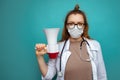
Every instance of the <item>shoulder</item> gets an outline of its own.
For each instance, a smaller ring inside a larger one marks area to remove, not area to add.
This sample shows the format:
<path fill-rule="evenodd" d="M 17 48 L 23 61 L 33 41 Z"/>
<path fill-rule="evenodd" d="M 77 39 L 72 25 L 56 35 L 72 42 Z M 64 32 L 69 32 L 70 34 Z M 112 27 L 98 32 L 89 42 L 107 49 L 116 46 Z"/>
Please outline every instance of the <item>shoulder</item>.
<path fill-rule="evenodd" d="M 101 47 L 100 43 L 96 40 L 90 39 L 86 39 L 87 41 L 93 49 L 97 49 L 97 50 Z"/>
<path fill-rule="evenodd" d="M 58 42 L 59 49 L 61 50 L 64 45 L 65 41 L 60 41 L 62 42 Z"/>
<path fill-rule="evenodd" d="M 60 41 L 62 42 L 58 42 L 59 47 L 60 46 L 63 45 L 65 41 Z"/>
<path fill-rule="evenodd" d="M 95 45 L 100 45 L 100 44 L 97 40 L 91 39 L 87 39 L 88 42 Z"/>

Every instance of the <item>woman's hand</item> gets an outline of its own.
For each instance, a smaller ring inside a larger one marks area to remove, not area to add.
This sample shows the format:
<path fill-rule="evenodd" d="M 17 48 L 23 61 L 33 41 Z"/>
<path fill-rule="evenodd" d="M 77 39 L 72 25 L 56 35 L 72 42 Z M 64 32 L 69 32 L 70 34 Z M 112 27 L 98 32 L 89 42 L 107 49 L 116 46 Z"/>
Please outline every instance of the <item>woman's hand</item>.
<path fill-rule="evenodd" d="M 36 53 L 37 58 L 40 69 L 43 76 L 45 76 L 46 75 L 48 70 L 48 66 L 45 61 L 43 55 L 47 53 L 47 49 L 45 44 L 42 44 L 40 43 L 35 45 Z"/>
<path fill-rule="evenodd" d="M 36 50 L 36 54 L 37 56 L 41 56 L 47 53 L 47 48 L 45 44 L 38 43 L 40 44 L 36 44 L 35 48 Z"/>

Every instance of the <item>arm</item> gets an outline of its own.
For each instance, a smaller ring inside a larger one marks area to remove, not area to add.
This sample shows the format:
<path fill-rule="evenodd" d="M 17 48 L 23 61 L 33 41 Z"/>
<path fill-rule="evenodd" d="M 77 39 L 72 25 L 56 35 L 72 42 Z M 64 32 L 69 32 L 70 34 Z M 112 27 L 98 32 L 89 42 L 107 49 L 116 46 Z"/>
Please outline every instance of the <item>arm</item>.
<path fill-rule="evenodd" d="M 47 64 L 46 64 L 44 59 L 43 56 L 41 56 L 37 57 L 37 58 L 39 66 L 40 69 L 43 76 L 43 77 L 47 74 L 48 68 Z"/>
<path fill-rule="evenodd" d="M 51 60 L 51 58 L 48 63 L 48 65 L 45 61 L 43 55 L 47 53 L 47 50 L 45 44 L 36 44 L 36 53 L 39 66 L 40 70 L 42 74 L 42 79 L 45 80 L 51 80 L 54 76 L 56 72 L 55 64 L 55 60 Z"/>

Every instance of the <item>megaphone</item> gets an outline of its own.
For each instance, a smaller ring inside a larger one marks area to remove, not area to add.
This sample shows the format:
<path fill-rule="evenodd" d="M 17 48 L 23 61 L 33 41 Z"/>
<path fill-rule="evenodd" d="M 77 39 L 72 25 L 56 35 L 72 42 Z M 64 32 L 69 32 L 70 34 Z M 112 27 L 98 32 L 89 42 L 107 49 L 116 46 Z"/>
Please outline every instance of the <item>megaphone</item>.
<path fill-rule="evenodd" d="M 48 45 L 47 46 L 47 52 L 49 56 L 50 59 L 56 59 L 58 55 L 59 51 L 58 48 L 57 39 L 58 33 L 60 28 L 48 28 L 44 29 L 44 31 L 46 35 Z"/>

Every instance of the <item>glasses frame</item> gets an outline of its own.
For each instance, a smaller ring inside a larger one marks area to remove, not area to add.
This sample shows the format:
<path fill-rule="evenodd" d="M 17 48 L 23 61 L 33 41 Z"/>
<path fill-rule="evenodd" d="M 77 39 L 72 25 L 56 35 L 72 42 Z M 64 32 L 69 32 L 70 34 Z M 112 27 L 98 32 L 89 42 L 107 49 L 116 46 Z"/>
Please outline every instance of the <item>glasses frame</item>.
<path fill-rule="evenodd" d="M 67 28 L 71 29 L 75 28 L 76 25 L 78 29 L 82 29 L 77 26 L 83 26 L 82 27 L 82 28 L 86 25 L 83 23 L 78 23 L 76 24 L 72 23 L 68 23 L 66 24 Z M 73 28 L 70 28 L 70 26 L 73 26 Z M 79 24 L 80 24 L 81 25 L 79 25 Z"/>

